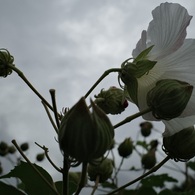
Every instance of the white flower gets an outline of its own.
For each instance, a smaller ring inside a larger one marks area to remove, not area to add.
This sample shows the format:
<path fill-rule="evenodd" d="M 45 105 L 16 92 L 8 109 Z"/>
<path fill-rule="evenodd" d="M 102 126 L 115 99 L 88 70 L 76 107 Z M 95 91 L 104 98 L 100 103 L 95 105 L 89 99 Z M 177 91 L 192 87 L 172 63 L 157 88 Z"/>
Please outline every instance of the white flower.
<path fill-rule="evenodd" d="M 141 111 L 147 108 L 146 98 L 147 94 L 155 85 L 158 80 L 165 79 L 175 79 L 187 82 L 188 83 L 193 86 L 195 86 L 195 39 L 186 39 L 186 29 L 190 22 L 193 16 L 190 16 L 185 8 L 178 4 L 172 3 L 163 3 L 152 11 L 153 19 L 150 23 L 147 31 L 143 30 L 141 37 L 132 53 L 134 59 L 142 52 L 142 51 L 151 46 L 154 45 L 154 46 L 147 56 L 147 59 L 153 61 L 158 61 L 151 70 L 139 78 L 137 79 L 138 85 L 137 97 L 138 99 L 138 106 Z M 187 127 L 192 126 L 195 122 L 195 91 L 193 91 L 190 99 L 187 105 L 182 114 L 178 118 L 167 121 L 163 121 L 165 124 L 166 128 L 164 136 L 169 136 Z M 151 113 L 143 115 L 144 119 L 149 120 L 156 120 Z"/>

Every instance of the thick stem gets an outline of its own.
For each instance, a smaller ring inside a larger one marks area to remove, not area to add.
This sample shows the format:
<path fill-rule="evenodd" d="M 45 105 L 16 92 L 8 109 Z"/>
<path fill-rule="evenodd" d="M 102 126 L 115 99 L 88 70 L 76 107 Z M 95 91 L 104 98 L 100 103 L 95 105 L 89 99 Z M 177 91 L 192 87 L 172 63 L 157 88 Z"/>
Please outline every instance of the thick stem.
<path fill-rule="evenodd" d="M 84 97 L 87 98 L 88 96 L 94 89 L 106 76 L 112 72 L 121 72 L 121 68 L 111 68 L 113 69 L 106 70 L 102 75 L 94 84 L 85 95 Z"/>
<path fill-rule="evenodd" d="M 54 193 L 54 194 L 59 195 L 59 194 L 52 184 L 51 185 L 48 181 L 39 171 L 31 162 L 23 152 L 18 145 L 16 141 L 17 140 L 12 140 L 12 142 L 17 149 L 21 155 L 26 161 L 33 169 L 42 179 L 50 188 Z"/>
<path fill-rule="evenodd" d="M 148 108 L 144 110 L 135 114 L 130 116 L 126 118 L 122 121 L 118 123 L 115 125 L 114 126 L 115 129 L 133 120 L 136 118 L 137 118 L 149 112 L 151 112 L 151 108 Z"/>
<path fill-rule="evenodd" d="M 75 195 L 79 195 L 79 194 L 84 186 L 85 186 L 86 176 L 87 171 L 87 167 L 88 163 L 87 162 L 83 162 L 82 165 L 82 170 L 81 177 L 76 193 L 75 191 Z"/>
<path fill-rule="evenodd" d="M 9 67 L 10 68 L 18 74 L 19 76 L 30 88 L 44 103 L 53 111 L 53 108 L 44 97 L 40 94 L 28 80 L 25 76 L 22 71 L 19 70 L 19 69 L 12 65 L 8 65 Z"/>
<path fill-rule="evenodd" d="M 168 156 L 166 157 L 158 164 L 152 168 L 147 172 L 134 180 L 130 182 L 129 182 L 126 184 L 107 194 L 107 195 L 116 194 L 114 193 L 118 192 L 123 189 L 133 184 L 147 176 L 154 172 L 155 172 L 169 160 L 171 158 Z"/>
<path fill-rule="evenodd" d="M 69 181 L 69 176 L 68 175 L 70 166 L 69 165 L 68 159 L 65 155 L 64 157 L 63 168 L 63 174 L 62 172 L 63 176 L 63 190 L 62 195 L 69 195 L 69 191 L 68 187 Z"/>

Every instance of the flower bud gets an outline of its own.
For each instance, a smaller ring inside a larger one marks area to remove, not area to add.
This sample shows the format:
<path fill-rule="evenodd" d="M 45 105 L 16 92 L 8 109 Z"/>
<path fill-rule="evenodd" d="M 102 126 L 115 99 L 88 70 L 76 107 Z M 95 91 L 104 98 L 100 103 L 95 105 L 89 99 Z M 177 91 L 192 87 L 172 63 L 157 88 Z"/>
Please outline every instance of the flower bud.
<path fill-rule="evenodd" d="M 21 150 L 24 151 L 28 150 L 29 149 L 29 145 L 26 141 L 24 144 L 23 142 L 20 146 Z"/>
<path fill-rule="evenodd" d="M 2 141 L 1 143 L 0 141 L 0 156 L 5 156 L 8 152 L 8 144 L 7 143 Z"/>
<path fill-rule="evenodd" d="M 187 104 L 191 96 L 193 90 L 193 86 L 185 82 L 169 79 L 165 79 L 157 82 L 155 87 L 147 93 L 147 102 L 148 106 L 152 109 L 153 116 L 158 119 L 160 119 L 169 120 L 177 117 L 181 115 Z"/>
<path fill-rule="evenodd" d="M 100 163 L 96 165 L 90 164 L 88 166 L 88 175 L 90 180 L 92 181 L 96 181 L 97 176 L 99 176 L 99 183 L 103 183 L 104 182 L 111 177 L 113 170 L 113 161 L 111 159 L 105 158 L 107 159 L 103 159 Z"/>
<path fill-rule="evenodd" d="M 109 119 L 103 111 L 99 108 L 91 101 L 92 108 L 92 112 L 91 114 L 85 102 L 85 98 L 81 98 L 64 116 L 62 119 L 59 130 L 59 143 L 60 147 L 64 154 L 69 156 L 73 158 L 79 162 L 89 162 L 94 159 L 96 159 L 104 155 L 104 154 L 110 147 L 113 141 L 114 133 L 114 129 Z"/>
<path fill-rule="evenodd" d="M 143 169 L 150 169 L 155 166 L 156 162 L 155 149 L 150 150 L 149 152 L 142 156 L 141 162 L 143 167 L 145 168 Z"/>
<path fill-rule="evenodd" d="M 152 130 L 153 126 L 151 122 L 145 121 L 147 122 L 142 122 L 140 125 L 141 129 L 141 133 L 144 137 L 148 137 L 151 133 L 151 128 Z"/>
<path fill-rule="evenodd" d="M 132 154 L 133 148 L 133 144 L 131 138 L 127 138 L 119 145 L 118 150 L 120 156 L 126 158 L 131 154 Z"/>
<path fill-rule="evenodd" d="M 14 59 L 12 55 L 10 55 L 9 51 L 5 49 L 0 49 L 0 77 L 7 77 L 8 74 L 9 76 L 12 72 L 12 69 L 8 67 L 9 64 L 13 65 L 13 63 Z"/>
<path fill-rule="evenodd" d="M 193 126 L 186 128 L 171 136 L 163 137 L 163 149 L 167 155 L 168 155 L 176 161 L 187 161 L 195 156 L 195 131 Z"/>
<path fill-rule="evenodd" d="M 128 104 L 127 100 L 124 98 L 124 94 L 123 90 L 120 89 L 115 87 L 111 87 L 107 90 L 103 90 L 103 88 L 100 93 L 97 95 L 95 95 L 95 103 L 107 114 L 119 114 L 124 111 Z"/>
<path fill-rule="evenodd" d="M 37 153 L 36 160 L 40 162 L 44 160 L 45 156 L 45 153 L 39 153 L 38 155 Z"/>

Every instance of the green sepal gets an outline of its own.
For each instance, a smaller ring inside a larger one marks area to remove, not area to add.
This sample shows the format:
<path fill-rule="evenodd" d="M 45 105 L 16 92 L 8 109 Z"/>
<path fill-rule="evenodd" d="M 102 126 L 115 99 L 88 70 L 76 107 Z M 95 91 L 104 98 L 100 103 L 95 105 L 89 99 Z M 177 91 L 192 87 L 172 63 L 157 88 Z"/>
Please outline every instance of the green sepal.
<path fill-rule="evenodd" d="M 151 61 L 146 59 L 144 60 L 139 61 L 136 63 L 137 69 L 137 71 L 136 71 L 134 76 L 137 78 L 139 78 L 145 74 L 147 74 L 154 66 L 157 62 L 158 61 Z"/>
<path fill-rule="evenodd" d="M 127 85 L 126 83 L 126 88 L 128 93 L 130 97 L 132 102 L 134 102 L 138 107 L 138 99 L 137 94 L 138 84 L 137 79 L 132 77 L 131 82 L 130 81 Z"/>
<path fill-rule="evenodd" d="M 137 56 L 133 62 L 133 63 L 137 63 L 139 61 L 143 60 L 147 58 L 147 56 L 154 46 L 153 44 L 152 46 L 151 46 L 144 50 Z"/>

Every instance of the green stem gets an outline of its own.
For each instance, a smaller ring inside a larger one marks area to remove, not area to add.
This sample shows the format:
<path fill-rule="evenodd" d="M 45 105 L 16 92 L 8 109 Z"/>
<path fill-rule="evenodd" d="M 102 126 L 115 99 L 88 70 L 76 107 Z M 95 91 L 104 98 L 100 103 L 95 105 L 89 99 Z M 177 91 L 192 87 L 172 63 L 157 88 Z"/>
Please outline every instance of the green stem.
<path fill-rule="evenodd" d="M 77 189 L 75 193 L 75 195 L 79 195 L 79 194 L 84 186 L 85 186 L 86 176 L 87 171 L 87 167 L 88 163 L 87 162 L 83 162 L 82 165 L 82 169 L 81 178 Z"/>
<path fill-rule="evenodd" d="M 88 96 L 94 89 L 106 76 L 112 72 L 121 72 L 121 68 L 111 68 L 113 69 L 106 70 L 102 75 L 95 83 L 89 90 L 85 95 L 84 97 L 87 98 Z"/>
<path fill-rule="evenodd" d="M 151 108 L 148 108 L 144 110 L 137 113 L 126 118 L 122 121 L 120 122 L 115 125 L 114 126 L 115 129 L 133 120 L 136 118 L 137 118 L 149 112 L 151 112 Z"/>
<path fill-rule="evenodd" d="M 52 186 L 52 184 L 48 182 L 48 181 L 39 171 L 30 161 L 20 148 L 17 143 L 16 140 L 12 140 L 12 142 L 17 149 L 21 155 L 26 161 L 33 169 L 42 179 L 50 188 L 54 193 L 54 194 L 59 195 L 59 194 L 55 188 L 56 187 Z"/>
<path fill-rule="evenodd" d="M 9 69 L 10 68 L 18 74 L 19 76 L 30 88 L 44 103 L 53 111 L 53 108 L 47 101 L 34 87 L 28 80 L 25 76 L 22 71 L 19 70 L 19 69 L 12 65 L 8 65 Z"/>
<path fill-rule="evenodd" d="M 66 156 L 64 156 L 63 171 L 63 191 L 62 195 L 69 195 L 69 187 L 68 189 L 69 181 L 69 176 L 68 176 L 70 165 L 69 167 L 68 157 Z"/>
<path fill-rule="evenodd" d="M 130 182 L 129 182 L 126 184 L 107 194 L 107 195 L 116 194 L 114 193 L 118 192 L 123 189 L 133 184 L 147 176 L 154 172 L 155 172 L 169 160 L 171 158 L 168 156 L 166 157 L 158 164 L 152 168 L 147 172 L 134 180 Z"/>

